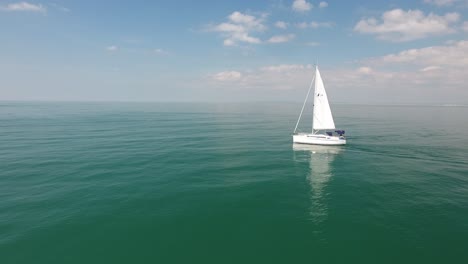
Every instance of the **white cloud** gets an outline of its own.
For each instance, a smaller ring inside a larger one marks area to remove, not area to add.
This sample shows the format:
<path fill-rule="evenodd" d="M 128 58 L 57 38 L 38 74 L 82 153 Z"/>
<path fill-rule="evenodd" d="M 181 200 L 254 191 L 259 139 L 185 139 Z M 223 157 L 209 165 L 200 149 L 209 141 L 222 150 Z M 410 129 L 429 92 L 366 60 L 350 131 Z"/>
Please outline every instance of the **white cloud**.
<path fill-rule="evenodd" d="M 456 0 L 424 0 L 424 3 L 426 3 L 438 6 L 448 6 L 452 5 L 456 2 L 458 1 Z"/>
<path fill-rule="evenodd" d="M 7 11 L 20 11 L 39 12 L 44 13 L 48 10 L 43 5 L 39 4 L 33 4 L 26 2 L 19 2 L 17 3 L 11 3 L 0 7 L 0 10 Z"/>
<path fill-rule="evenodd" d="M 333 23 L 329 22 L 319 22 L 314 21 L 310 22 L 305 22 L 297 23 L 296 26 L 297 27 L 301 29 L 312 28 L 312 29 L 325 28 L 329 28 L 333 26 Z"/>
<path fill-rule="evenodd" d="M 418 91 L 425 95 L 441 93 L 440 96 L 444 96 L 448 89 L 456 92 L 453 98 L 455 100 L 462 90 L 468 97 L 468 91 L 465 84 L 468 80 L 466 74 L 468 71 L 468 41 L 458 41 L 439 46 L 433 46 L 417 49 L 410 49 L 376 58 L 361 61 L 373 67 L 361 67 L 356 71 L 361 74 L 367 75 L 369 79 L 360 79 L 346 71 L 342 71 L 344 78 L 336 81 L 344 85 L 348 82 L 353 82 L 351 76 L 356 79 L 354 83 L 357 87 L 359 81 L 362 85 L 371 87 L 372 83 L 378 88 L 397 89 L 412 91 Z"/>
<path fill-rule="evenodd" d="M 295 35 L 293 34 L 290 34 L 286 35 L 277 35 L 272 37 L 267 41 L 270 43 L 283 43 L 288 42 L 295 38 Z"/>
<path fill-rule="evenodd" d="M 276 27 L 282 29 L 286 29 L 288 25 L 289 24 L 283 21 L 277 21 L 275 24 Z"/>
<path fill-rule="evenodd" d="M 231 39 L 226 39 L 223 41 L 223 45 L 226 46 L 234 46 L 237 44 Z"/>
<path fill-rule="evenodd" d="M 49 5 L 63 12 L 67 12 L 67 13 L 71 11 L 70 9 L 63 6 L 59 5 L 55 3 L 50 3 Z"/>
<path fill-rule="evenodd" d="M 292 3 L 292 8 L 294 11 L 301 12 L 305 12 L 311 10 L 313 7 L 313 5 L 305 0 L 294 0 L 293 5 Z"/>
<path fill-rule="evenodd" d="M 218 25 L 214 28 L 215 31 L 226 32 L 242 32 L 246 29 L 243 26 L 229 23 L 222 23 Z"/>
<path fill-rule="evenodd" d="M 358 73 L 365 74 L 370 74 L 372 73 L 372 69 L 369 67 L 361 67 L 357 69 Z"/>
<path fill-rule="evenodd" d="M 439 66 L 427 66 L 429 67 L 425 67 L 419 70 L 422 72 L 425 72 L 437 70 L 441 69 L 441 67 Z"/>
<path fill-rule="evenodd" d="M 161 55 L 167 55 L 170 54 L 166 51 L 162 49 L 158 48 L 157 48 L 153 50 L 154 54 Z"/>
<path fill-rule="evenodd" d="M 462 30 L 466 32 L 468 32 L 468 21 L 465 21 L 462 26 Z"/>
<path fill-rule="evenodd" d="M 256 44 L 261 43 L 261 40 L 258 38 L 249 36 L 248 34 L 241 34 L 235 37 L 240 41 L 246 42 L 249 43 Z"/>
<path fill-rule="evenodd" d="M 262 18 L 256 18 L 255 16 L 243 14 L 239 12 L 235 11 L 237 12 L 234 12 L 228 17 L 231 22 L 242 25 L 246 26 L 248 28 L 257 30 L 262 31 L 266 29 L 266 27 L 262 24 L 263 20 Z"/>
<path fill-rule="evenodd" d="M 394 9 L 383 13 L 380 21 L 374 17 L 360 20 L 355 26 L 354 30 L 360 33 L 377 35 L 379 39 L 396 42 L 407 41 L 424 38 L 433 35 L 441 35 L 456 32 L 452 25 L 459 20 L 460 16 L 458 13 L 447 13 L 442 16 L 436 15 L 432 13 L 425 15 L 421 10 L 410 10 L 406 11 L 399 9 Z"/>
<path fill-rule="evenodd" d="M 276 65 L 266 66 L 259 69 L 264 72 L 284 73 L 288 73 L 292 71 L 302 70 L 307 69 L 311 69 L 312 67 L 311 65 L 293 64 L 279 64 L 281 65 Z"/>
<path fill-rule="evenodd" d="M 305 83 L 309 83 L 313 73 L 312 67 L 311 65 L 291 64 L 281 64 L 279 65 L 272 65 L 259 68 L 254 70 L 241 71 L 228 71 L 215 74 L 211 76 L 211 80 L 215 81 L 215 87 L 222 87 L 227 88 L 238 89 L 261 90 L 265 89 L 270 91 L 275 90 L 289 90 L 300 87 L 303 88 L 302 86 L 298 86 L 298 84 L 302 85 Z"/>
<path fill-rule="evenodd" d="M 225 38 L 223 42 L 225 46 L 234 46 L 241 42 L 253 44 L 261 43 L 261 40 L 258 38 L 250 35 L 254 32 L 261 32 L 267 29 L 263 23 L 265 16 L 261 16 L 258 18 L 254 16 L 241 13 L 237 11 L 228 16 L 228 21 L 211 27 L 210 30 L 213 31 L 220 32 L 224 38 Z"/>
<path fill-rule="evenodd" d="M 242 76 L 242 75 L 240 72 L 236 71 L 224 71 L 213 75 L 212 78 L 213 79 L 217 81 L 224 82 L 230 82 L 239 80 Z"/>
<path fill-rule="evenodd" d="M 330 22 L 316 22 L 312 21 L 311 23 L 310 21 L 309 27 L 314 28 L 327 27 L 331 27 L 334 25 Z"/>
<path fill-rule="evenodd" d="M 305 45 L 313 47 L 318 46 L 321 44 L 318 42 L 307 42 Z"/>
<path fill-rule="evenodd" d="M 252 71 L 246 71 L 242 72 L 235 71 L 221 72 L 212 76 L 212 79 L 216 81 L 225 80 L 229 80 L 229 82 L 224 82 L 229 86 L 233 85 L 236 87 L 242 87 L 252 89 L 261 89 L 266 88 L 270 90 L 286 90 L 293 89 L 297 84 L 298 78 L 303 81 L 307 82 L 308 79 L 309 83 L 312 75 L 312 65 L 290 64 L 281 64 L 279 65 L 273 65 L 262 67 Z"/>
<path fill-rule="evenodd" d="M 299 28 L 303 29 L 308 28 L 309 24 L 306 22 L 300 22 L 302 23 L 298 23 L 295 25 Z"/>
<path fill-rule="evenodd" d="M 326 68 L 321 70 L 330 97 L 332 101 L 375 103 L 382 102 L 392 103 L 431 102 L 458 102 L 467 103 L 468 92 L 466 88 L 468 67 L 468 41 L 458 41 L 439 46 L 434 46 L 417 49 L 406 50 L 396 53 L 357 62 L 349 66 L 341 68 Z M 252 70 L 225 72 L 213 75 L 212 80 L 228 80 L 230 82 L 216 83 L 215 88 L 223 87 L 231 90 L 248 89 L 250 94 L 256 92 L 264 96 L 271 95 L 277 95 L 279 99 L 289 98 L 299 100 L 303 99 L 304 93 L 313 75 L 313 66 L 301 64 L 280 64 L 278 65 L 268 65 Z"/>
<path fill-rule="evenodd" d="M 106 49 L 107 51 L 114 52 L 118 50 L 118 47 L 114 45 L 113 45 L 106 47 Z"/>
<path fill-rule="evenodd" d="M 468 41 L 458 41 L 460 42 L 455 42 L 442 46 L 431 46 L 426 48 L 405 50 L 396 54 L 390 54 L 373 60 L 374 63 L 379 64 L 385 64 L 392 63 L 417 65 L 428 66 L 435 66 L 433 65 L 457 68 L 468 68 Z"/>
<path fill-rule="evenodd" d="M 319 3 L 319 7 L 321 8 L 325 8 L 328 7 L 328 3 L 323 1 Z"/>

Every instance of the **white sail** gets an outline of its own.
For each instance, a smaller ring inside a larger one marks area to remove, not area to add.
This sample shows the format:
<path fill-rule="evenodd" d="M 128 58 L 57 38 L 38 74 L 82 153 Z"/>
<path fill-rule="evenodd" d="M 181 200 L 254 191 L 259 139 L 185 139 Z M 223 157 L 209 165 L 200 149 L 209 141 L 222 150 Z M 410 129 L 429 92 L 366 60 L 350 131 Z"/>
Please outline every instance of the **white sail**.
<path fill-rule="evenodd" d="M 316 67 L 315 84 L 314 98 L 313 121 L 313 129 L 318 130 L 335 129 L 335 126 L 328 99 L 324 86 L 318 67 Z"/>

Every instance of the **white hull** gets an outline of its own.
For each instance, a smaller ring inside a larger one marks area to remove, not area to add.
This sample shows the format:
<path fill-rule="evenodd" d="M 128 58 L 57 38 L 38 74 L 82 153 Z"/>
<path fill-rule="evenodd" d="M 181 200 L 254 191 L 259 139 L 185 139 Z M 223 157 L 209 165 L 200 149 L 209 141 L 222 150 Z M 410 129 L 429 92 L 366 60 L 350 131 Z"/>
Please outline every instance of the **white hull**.
<path fill-rule="evenodd" d="M 293 142 L 296 143 L 304 144 L 319 145 L 345 145 L 347 140 L 343 137 L 335 136 L 330 136 L 322 134 L 295 134 L 297 135 L 293 135 Z"/>

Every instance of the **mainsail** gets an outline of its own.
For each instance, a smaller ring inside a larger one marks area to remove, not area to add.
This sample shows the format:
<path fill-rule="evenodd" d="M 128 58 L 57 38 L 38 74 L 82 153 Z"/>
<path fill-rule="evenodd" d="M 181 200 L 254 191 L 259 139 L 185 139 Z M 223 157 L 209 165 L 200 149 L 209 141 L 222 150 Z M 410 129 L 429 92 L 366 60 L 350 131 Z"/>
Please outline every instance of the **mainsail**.
<path fill-rule="evenodd" d="M 318 130 L 335 129 L 335 126 L 328 99 L 324 86 L 318 67 L 316 67 L 315 84 L 314 98 L 313 121 L 313 129 Z"/>

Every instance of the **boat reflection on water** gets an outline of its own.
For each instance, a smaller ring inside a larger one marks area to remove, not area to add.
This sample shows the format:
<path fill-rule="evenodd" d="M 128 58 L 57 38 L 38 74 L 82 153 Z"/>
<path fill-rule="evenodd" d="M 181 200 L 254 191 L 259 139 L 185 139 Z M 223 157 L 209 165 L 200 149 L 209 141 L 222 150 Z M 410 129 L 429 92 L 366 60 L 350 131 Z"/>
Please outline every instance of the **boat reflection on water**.
<path fill-rule="evenodd" d="M 339 155 L 343 150 L 343 148 L 336 146 L 309 145 L 301 144 L 293 144 L 293 149 L 295 153 L 295 157 L 297 161 L 306 161 L 309 157 L 309 164 L 310 172 L 307 177 L 308 180 L 311 187 L 310 194 L 311 202 L 310 213 L 311 219 L 314 223 L 319 224 L 326 220 L 328 216 L 327 195 L 330 193 L 326 191 L 326 187 L 333 175 L 332 167 L 332 163 L 337 155 Z"/>

